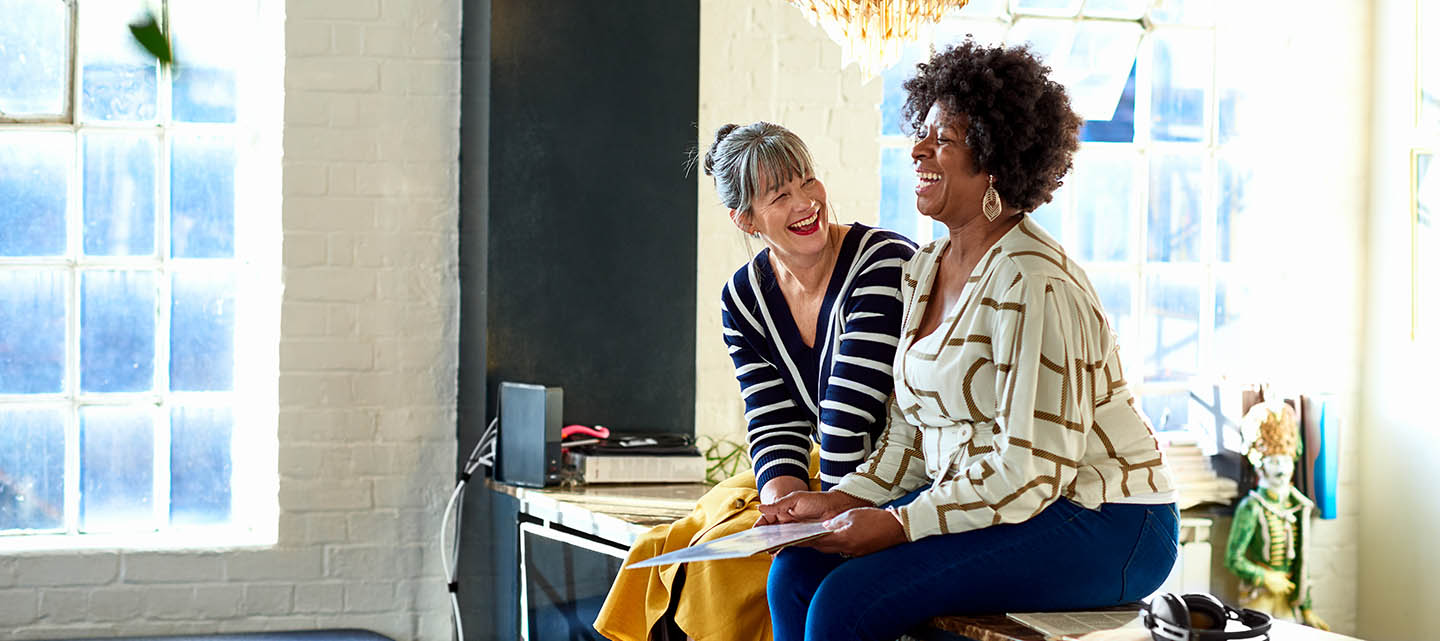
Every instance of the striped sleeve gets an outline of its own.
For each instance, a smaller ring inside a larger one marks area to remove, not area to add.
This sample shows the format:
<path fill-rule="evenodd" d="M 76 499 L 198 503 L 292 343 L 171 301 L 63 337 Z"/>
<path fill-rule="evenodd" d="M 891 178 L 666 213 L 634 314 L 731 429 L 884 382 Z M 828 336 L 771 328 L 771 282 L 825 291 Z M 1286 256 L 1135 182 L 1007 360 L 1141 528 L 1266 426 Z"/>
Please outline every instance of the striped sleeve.
<path fill-rule="evenodd" d="M 734 366 L 744 404 L 750 455 L 755 473 L 757 490 L 778 476 L 791 476 L 809 482 L 810 431 L 814 428 L 807 411 L 792 399 L 778 370 L 753 347 L 752 337 L 759 341 L 764 335 L 763 330 L 749 307 L 740 300 L 743 296 L 732 280 L 722 292 L 722 333 Z"/>
<path fill-rule="evenodd" d="M 903 308 L 899 287 L 904 261 L 914 252 L 909 244 L 896 240 L 884 240 L 863 252 L 851 292 L 842 309 L 841 328 L 831 369 L 820 405 L 820 478 L 826 490 L 858 467 L 870 452 L 885 424 L 887 401 L 893 390 L 892 365 L 897 346 Z"/>

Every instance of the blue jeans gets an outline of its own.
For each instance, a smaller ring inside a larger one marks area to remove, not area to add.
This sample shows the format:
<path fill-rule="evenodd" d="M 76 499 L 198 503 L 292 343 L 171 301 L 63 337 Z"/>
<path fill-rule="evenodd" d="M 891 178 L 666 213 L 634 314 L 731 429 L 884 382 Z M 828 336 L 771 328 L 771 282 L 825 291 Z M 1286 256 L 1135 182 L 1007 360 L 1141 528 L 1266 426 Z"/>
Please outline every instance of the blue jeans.
<path fill-rule="evenodd" d="M 1152 593 L 1167 577 L 1178 554 L 1178 512 L 1175 505 L 1104 504 L 1099 510 L 1089 510 L 1062 498 L 1026 522 L 992 526 L 962 533 L 930 536 L 860 557 L 846 558 L 800 547 L 785 548 L 775 557 L 766 586 L 776 641 L 868 639 L 889 641 L 936 616 L 967 614 L 1086 609 L 1135 601 Z M 897 505 L 912 501 L 917 491 L 890 504 Z"/>

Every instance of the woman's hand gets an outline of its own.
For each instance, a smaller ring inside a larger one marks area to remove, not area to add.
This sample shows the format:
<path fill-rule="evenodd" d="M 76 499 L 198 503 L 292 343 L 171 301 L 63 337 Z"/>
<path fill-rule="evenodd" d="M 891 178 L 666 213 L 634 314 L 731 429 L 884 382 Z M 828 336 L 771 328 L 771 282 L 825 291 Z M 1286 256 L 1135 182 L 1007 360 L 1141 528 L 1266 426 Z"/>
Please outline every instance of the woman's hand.
<path fill-rule="evenodd" d="M 760 490 L 760 500 L 762 505 L 771 504 L 777 500 L 791 493 L 805 491 L 809 487 L 807 482 L 797 477 L 789 476 L 781 476 L 770 479 Z M 762 514 L 753 525 L 758 526 L 773 524 L 781 522 L 774 515 L 764 514 L 762 508 Z"/>
<path fill-rule="evenodd" d="M 868 501 L 834 490 L 822 492 L 804 491 L 792 492 L 769 504 L 762 503 L 759 508 L 764 518 L 768 517 L 773 518 L 767 523 L 779 523 L 817 521 L 830 519 L 856 507 L 873 507 Z"/>
<path fill-rule="evenodd" d="M 832 533 L 802 544 L 822 552 L 847 556 L 860 556 L 882 550 L 907 541 L 907 537 L 899 521 L 885 510 L 877 508 L 855 508 L 825 522 L 825 526 Z"/>

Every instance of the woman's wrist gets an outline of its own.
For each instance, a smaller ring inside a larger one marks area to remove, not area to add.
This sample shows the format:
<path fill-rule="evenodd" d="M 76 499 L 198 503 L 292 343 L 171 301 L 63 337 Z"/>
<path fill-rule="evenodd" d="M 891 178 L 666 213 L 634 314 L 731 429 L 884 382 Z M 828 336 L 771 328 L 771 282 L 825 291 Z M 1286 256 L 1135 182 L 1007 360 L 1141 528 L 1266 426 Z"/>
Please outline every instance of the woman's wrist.
<path fill-rule="evenodd" d="M 843 498 L 852 504 L 851 507 L 857 508 L 864 507 L 878 507 L 875 503 L 859 497 L 844 491 L 832 488 L 827 492 Z"/>
<path fill-rule="evenodd" d="M 768 480 L 760 489 L 761 503 L 772 503 L 791 492 L 809 490 L 808 482 L 797 477 L 791 476 L 778 476 Z"/>

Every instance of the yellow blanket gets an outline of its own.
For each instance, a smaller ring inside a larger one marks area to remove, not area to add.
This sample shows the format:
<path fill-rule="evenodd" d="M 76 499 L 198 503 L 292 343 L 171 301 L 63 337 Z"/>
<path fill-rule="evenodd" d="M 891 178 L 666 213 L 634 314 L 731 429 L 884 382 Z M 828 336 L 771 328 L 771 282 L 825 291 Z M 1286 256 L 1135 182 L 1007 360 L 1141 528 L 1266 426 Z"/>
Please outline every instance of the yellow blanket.
<path fill-rule="evenodd" d="M 667 611 L 679 571 L 686 572 L 674 615 L 676 624 L 695 641 L 770 641 L 773 634 L 765 591 L 771 557 L 762 555 L 748 558 L 624 570 L 620 572 L 594 624 L 597 631 L 612 641 L 647 641 L 651 630 Z M 759 496 L 752 471 L 745 471 L 718 484 L 699 500 L 692 514 L 675 522 L 655 527 L 640 538 L 631 549 L 626 563 L 642 560 L 748 529 L 759 519 Z M 811 490 L 818 490 L 818 451 L 811 451 Z"/>

